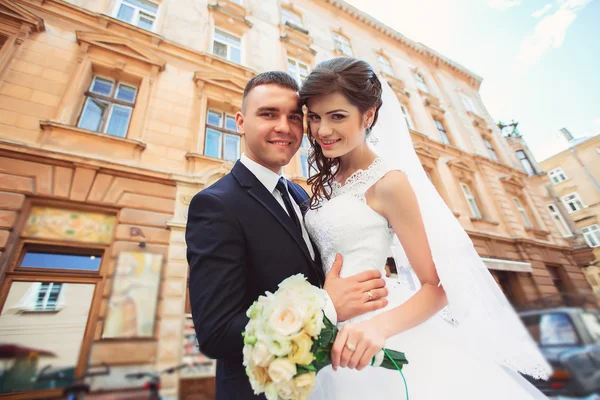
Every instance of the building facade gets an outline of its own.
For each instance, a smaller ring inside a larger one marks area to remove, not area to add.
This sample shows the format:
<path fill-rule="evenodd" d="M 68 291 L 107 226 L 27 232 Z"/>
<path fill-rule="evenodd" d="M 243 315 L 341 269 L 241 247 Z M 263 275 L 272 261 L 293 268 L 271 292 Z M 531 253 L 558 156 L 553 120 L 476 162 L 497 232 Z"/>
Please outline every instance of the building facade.
<path fill-rule="evenodd" d="M 416 151 L 436 188 L 473 240 L 474 245 L 515 307 L 526 307 L 548 296 L 586 294 L 590 289 L 571 246 L 554 224 L 536 182 L 529 178 L 526 166 L 497 128 L 478 94 L 481 78 L 433 50 L 411 40 L 342 1 L 212 0 L 0 0 L 0 310 L 0 336 L 12 354 L 3 367 L 0 392 L 22 398 L 53 396 L 61 391 L 57 382 L 30 380 L 48 363 L 70 376 L 78 376 L 91 366 L 110 363 L 111 375 L 90 380 L 94 391 L 118 392 L 138 387 L 143 383 L 125 378 L 125 374 L 145 370 L 161 370 L 192 359 L 197 365 L 163 377 L 162 394 L 168 398 L 211 398 L 214 363 L 197 353 L 186 292 L 188 270 L 184 237 L 187 209 L 192 196 L 227 173 L 243 151 L 244 139 L 236 131 L 233 119 L 240 106 L 244 84 L 260 71 L 285 70 L 301 81 L 318 62 L 338 55 L 352 55 L 369 61 L 389 83 L 400 98 Z M 287 177 L 306 186 L 308 147 L 307 142 L 284 171 Z M 32 343 L 26 330 L 43 330 L 44 343 Z"/>
<path fill-rule="evenodd" d="M 585 270 L 587 278 L 597 294 L 600 295 L 600 135 L 590 137 L 574 138 L 568 130 L 563 129 L 568 148 L 561 152 L 539 163 L 550 177 L 554 192 L 574 222 L 576 230 L 582 233 L 586 243 L 593 249 L 594 259 Z"/>

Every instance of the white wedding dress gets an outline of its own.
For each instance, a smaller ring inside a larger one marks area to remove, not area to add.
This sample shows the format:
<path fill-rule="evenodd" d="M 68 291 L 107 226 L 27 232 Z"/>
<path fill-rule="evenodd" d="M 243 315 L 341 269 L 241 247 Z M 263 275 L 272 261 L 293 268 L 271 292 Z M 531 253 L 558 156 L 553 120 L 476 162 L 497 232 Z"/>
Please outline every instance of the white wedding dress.
<path fill-rule="evenodd" d="M 386 342 L 386 347 L 405 353 L 409 363 L 403 369 L 410 399 L 415 400 L 444 399 L 513 400 L 546 399 L 542 394 L 517 373 L 470 353 L 462 343 L 451 322 L 438 314 L 421 325 L 390 338 Z M 326 274 L 333 263 L 336 253 L 343 255 L 342 277 L 348 277 L 366 270 L 378 270 L 385 276 L 384 266 L 395 234 L 386 219 L 367 205 L 365 194 L 368 189 L 391 170 L 382 159 L 377 158 L 368 169 L 358 171 L 348 178 L 344 185 L 333 183 L 331 200 L 322 200 L 319 208 L 309 210 L 305 217 L 306 228 L 319 249 Z M 380 368 L 368 367 L 361 371 L 340 368 L 336 372 L 329 366 L 318 372 L 315 389 L 310 399 L 316 400 L 406 399 L 405 388 L 400 372 Z M 403 303 L 415 293 L 408 281 L 387 279 L 389 305 L 383 309 L 354 318 L 347 322 L 357 322 L 370 319 L 376 314 L 387 311 Z"/>

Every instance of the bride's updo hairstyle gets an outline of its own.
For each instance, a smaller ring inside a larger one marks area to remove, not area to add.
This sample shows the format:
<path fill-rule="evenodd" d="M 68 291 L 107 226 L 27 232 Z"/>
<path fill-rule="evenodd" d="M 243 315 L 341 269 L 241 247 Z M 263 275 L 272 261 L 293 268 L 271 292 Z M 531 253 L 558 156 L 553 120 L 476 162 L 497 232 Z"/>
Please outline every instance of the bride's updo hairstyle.
<path fill-rule="evenodd" d="M 307 101 L 312 98 L 337 92 L 341 94 L 363 114 L 373 107 L 376 109 L 371 126 L 366 131 L 367 136 L 377 121 L 379 110 L 382 104 L 382 86 L 375 72 L 367 62 L 351 57 L 338 57 L 319 63 L 305 80 L 300 91 L 300 96 L 302 104 L 306 105 Z M 311 169 L 318 171 L 315 175 L 311 176 L 307 182 L 312 187 L 312 195 L 310 201 L 311 208 L 315 208 L 318 203 L 318 199 L 324 197 L 330 200 L 331 192 L 331 186 L 338 171 L 339 158 L 330 159 L 324 156 L 319 143 L 315 141 L 308 125 L 308 137 L 313 151 L 310 155 L 308 161 Z"/>

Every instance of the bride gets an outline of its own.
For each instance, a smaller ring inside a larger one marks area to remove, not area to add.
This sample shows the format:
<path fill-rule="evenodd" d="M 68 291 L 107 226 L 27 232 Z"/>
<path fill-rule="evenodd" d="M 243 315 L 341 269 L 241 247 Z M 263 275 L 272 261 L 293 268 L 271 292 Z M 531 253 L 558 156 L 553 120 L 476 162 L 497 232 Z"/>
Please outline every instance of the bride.
<path fill-rule="evenodd" d="M 324 267 L 332 265 L 337 253 L 341 254 L 344 261 L 341 275 L 347 277 L 369 269 L 383 270 L 387 256 L 392 250 L 399 266 L 405 258 L 408 279 L 387 280 L 389 306 L 342 323 L 332 354 L 332 365 L 319 372 L 312 399 L 400 399 L 408 396 L 415 400 L 444 399 L 518 400 L 547 398 L 516 372 L 544 379 L 550 374 L 550 368 L 477 254 L 468 236 L 429 181 L 416 155 L 397 99 L 390 87 L 379 79 L 367 62 L 347 57 L 340 57 L 320 63 L 305 81 L 300 93 L 301 99 L 308 109 L 309 138 L 312 148 L 310 163 L 317 172 L 308 181 L 312 188 L 311 206 L 305 217 L 307 229 L 320 251 Z M 404 352 L 410 363 L 403 369 L 407 387 L 398 372 L 369 366 L 371 358 L 384 347 Z M 420 284 L 418 289 L 411 286 L 411 275 Z"/>

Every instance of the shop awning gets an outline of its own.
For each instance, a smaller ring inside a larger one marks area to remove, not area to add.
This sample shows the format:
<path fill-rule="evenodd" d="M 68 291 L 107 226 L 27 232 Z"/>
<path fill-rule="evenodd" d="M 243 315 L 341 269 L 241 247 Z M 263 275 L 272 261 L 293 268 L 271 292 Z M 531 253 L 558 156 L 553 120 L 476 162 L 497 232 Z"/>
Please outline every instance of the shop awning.
<path fill-rule="evenodd" d="M 482 259 L 488 268 L 492 270 L 497 270 L 517 272 L 532 272 L 532 266 L 530 263 L 518 261 L 499 259 L 486 258 L 482 257 Z"/>

